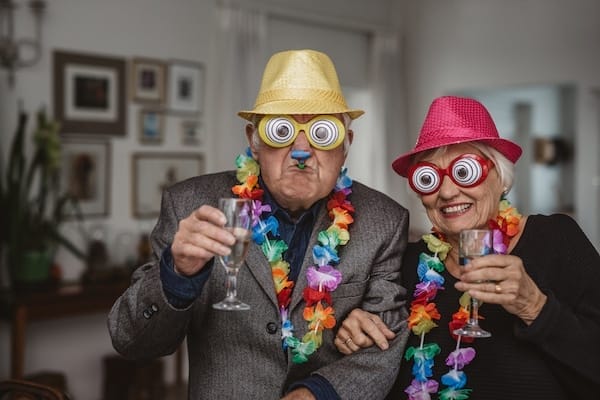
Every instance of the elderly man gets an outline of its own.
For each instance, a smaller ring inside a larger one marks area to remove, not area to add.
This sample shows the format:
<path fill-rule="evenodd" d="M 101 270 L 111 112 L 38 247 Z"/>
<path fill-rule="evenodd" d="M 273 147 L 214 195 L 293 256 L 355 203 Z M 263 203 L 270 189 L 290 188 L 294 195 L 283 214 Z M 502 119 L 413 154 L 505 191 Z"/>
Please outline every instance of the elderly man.
<path fill-rule="evenodd" d="M 164 191 L 160 216 L 151 238 L 156 260 L 140 267 L 133 275 L 132 284 L 111 309 L 108 324 L 114 347 L 126 357 L 139 359 L 172 354 L 187 337 L 189 364 L 189 399 L 383 399 L 393 383 L 407 336 L 404 289 L 397 284 L 401 260 L 407 241 L 408 212 L 390 198 L 349 178 L 343 165 L 354 136 L 349 123 L 364 112 L 347 107 L 333 63 L 326 54 L 310 50 L 277 52 L 267 63 L 254 109 L 238 113 L 249 122 L 245 128 L 250 149 L 235 160 L 237 170 L 196 177 L 177 184 Z M 252 199 L 255 223 L 246 261 L 239 273 L 238 296 L 251 307 L 243 311 L 225 311 L 214 309 L 213 304 L 225 297 L 226 272 L 214 259 L 229 254 L 236 238 L 224 228 L 225 215 L 216 208 L 219 198 L 237 196 Z M 345 357 L 333 345 L 339 322 L 357 306 L 378 315 L 397 334 L 385 352 L 373 347 Z"/>

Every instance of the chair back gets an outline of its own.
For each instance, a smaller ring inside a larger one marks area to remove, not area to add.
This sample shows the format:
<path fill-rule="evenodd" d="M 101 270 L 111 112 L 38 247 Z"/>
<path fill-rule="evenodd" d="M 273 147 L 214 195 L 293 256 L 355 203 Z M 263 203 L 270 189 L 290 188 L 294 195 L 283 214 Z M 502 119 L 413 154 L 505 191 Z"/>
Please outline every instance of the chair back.
<path fill-rule="evenodd" d="M 70 400 L 68 395 L 53 387 L 31 381 L 11 379 L 0 382 L 0 400 Z"/>

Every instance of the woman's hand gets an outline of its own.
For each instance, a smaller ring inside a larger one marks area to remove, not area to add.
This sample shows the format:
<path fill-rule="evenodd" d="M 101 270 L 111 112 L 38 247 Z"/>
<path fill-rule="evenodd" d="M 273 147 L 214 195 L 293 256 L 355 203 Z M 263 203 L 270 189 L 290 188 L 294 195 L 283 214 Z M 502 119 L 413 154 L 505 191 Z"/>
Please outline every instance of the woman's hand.
<path fill-rule="evenodd" d="M 393 339 L 395 335 L 378 316 L 357 308 L 352 311 L 342 323 L 334 340 L 334 344 L 341 353 L 348 355 L 361 349 L 370 347 L 376 344 L 380 349 L 385 350 L 389 347 L 388 341 Z"/>
<path fill-rule="evenodd" d="M 468 291 L 469 295 L 485 303 L 501 304 L 508 312 L 517 316 L 529 325 L 536 319 L 545 303 L 547 298 L 526 272 L 521 258 L 515 256 L 494 254 L 476 258 L 470 261 L 461 271 L 460 281 L 455 284 L 456 289 L 462 291 Z"/>

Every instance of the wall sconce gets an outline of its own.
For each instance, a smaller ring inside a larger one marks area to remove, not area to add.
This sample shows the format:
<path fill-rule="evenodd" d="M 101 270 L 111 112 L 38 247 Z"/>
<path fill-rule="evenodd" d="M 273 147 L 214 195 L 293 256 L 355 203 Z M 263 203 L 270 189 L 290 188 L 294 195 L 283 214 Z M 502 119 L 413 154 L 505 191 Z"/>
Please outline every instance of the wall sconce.
<path fill-rule="evenodd" d="M 14 14 L 18 6 L 13 0 L 0 0 L 0 66 L 8 71 L 8 81 L 11 88 L 14 84 L 14 74 L 17 69 L 34 65 L 41 58 L 41 23 L 42 17 L 46 4 L 44 0 L 30 0 L 29 5 L 34 18 L 34 23 L 35 35 L 33 39 L 27 38 L 15 39 L 15 21 Z"/>

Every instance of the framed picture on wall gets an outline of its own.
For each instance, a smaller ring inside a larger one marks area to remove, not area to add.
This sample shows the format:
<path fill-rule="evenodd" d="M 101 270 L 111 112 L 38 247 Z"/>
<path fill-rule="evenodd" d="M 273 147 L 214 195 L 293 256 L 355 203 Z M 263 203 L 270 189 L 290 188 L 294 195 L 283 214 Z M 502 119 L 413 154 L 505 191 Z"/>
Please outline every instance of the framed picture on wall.
<path fill-rule="evenodd" d="M 61 140 L 61 167 L 60 182 L 61 192 L 68 192 L 76 199 L 81 213 L 85 216 L 107 216 L 109 212 L 111 148 L 109 142 L 105 140 L 90 140 L 86 138 L 70 138 Z"/>
<path fill-rule="evenodd" d="M 165 117 L 163 112 L 161 110 L 143 109 L 139 111 L 139 139 L 141 143 L 150 144 L 159 144 L 163 142 L 164 136 Z"/>
<path fill-rule="evenodd" d="M 78 53 L 56 50 L 53 54 L 53 93 L 55 117 L 61 124 L 61 133 L 125 135 L 126 131 L 126 100 L 125 96 L 126 88 L 126 61 L 122 58 Z"/>
<path fill-rule="evenodd" d="M 175 183 L 184 179 L 202 174 L 205 170 L 205 160 L 203 154 L 193 153 L 149 152 L 145 153 L 135 153 L 132 157 L 132 187 L 133 213 L 135 217 L 142 218 L 156 217 L 159 213 L 162 193 L 164 189 Z"/>
<path fill-rule="evenodd" d="M 198 120 L 184 120 L 181 122 L 182 144 L 195 146 L 202 145 L 203 141 L 202 122 Z"/>
<path fill-rule="evenodd" d="M 203 101 L 205 81 L 203 64 L 189 61 L 174 60 L 170 62 L 168 70 L 168 107 L 170 111 L 184 113 L 201 113 L 203 110 Z"/>
<path fill-rule="evenodd" d="M 163 104 L 165 101 L 166 87 L 166 74 L 167 64 L 161 61 L 147 58 L 135 57 L 131 62 L 130 91 L 132 100 L 140 103 Z"/>

